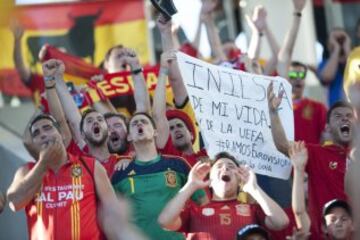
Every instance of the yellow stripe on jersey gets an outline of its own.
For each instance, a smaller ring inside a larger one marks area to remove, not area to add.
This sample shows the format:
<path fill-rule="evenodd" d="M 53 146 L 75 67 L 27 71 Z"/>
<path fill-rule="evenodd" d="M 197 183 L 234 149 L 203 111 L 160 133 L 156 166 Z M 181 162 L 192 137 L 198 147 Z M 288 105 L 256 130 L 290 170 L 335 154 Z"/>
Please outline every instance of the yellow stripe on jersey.
<path fill-rule="evenodd" d="M 81 232 L 80 221 L 80 205 L 79 200 L 76 200 L 76 205 L 77 209 L 76 214 L 77 220 L 78 234 L 77 239 L 80 239 Z M 75 196 L 80 196 L 81 192 L 82 191 L 80 185 L 81 187 L 82 180 L 81 182 L 82 175 L 81 175 L 77 178 L 78 180 L 77 195 Z M 75 200 L 76 199 L 74 195 Z"/>

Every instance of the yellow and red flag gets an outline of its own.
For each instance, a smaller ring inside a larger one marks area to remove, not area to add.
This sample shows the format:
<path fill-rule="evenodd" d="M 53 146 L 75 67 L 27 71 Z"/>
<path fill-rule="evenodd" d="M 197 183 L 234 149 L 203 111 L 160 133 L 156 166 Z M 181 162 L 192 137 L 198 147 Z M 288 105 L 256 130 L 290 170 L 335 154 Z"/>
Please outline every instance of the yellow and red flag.
<path fill-rule="evenodd" d="M 149 56 L 147 26 L 145 19 L 144 6 L 144 0 L 95 0 L 83 2 L 16 6 L 15 5 L 13 15 L 26 30 L 22 39 L 22 46 L 23 56 L 27 66 L 34 72 L 40 72 L 40 66 L 38 58 L 38 53 L 42 46 L 47 43 L 59 49 L 65 50 L 69 54 L 83 58 L 87 62 L 95 66 L 99 66 L 104 58 L 106 51 L 110 48 L 115 45 L 121 44 L 127 47 L 135 49 L 139 56 L 142 63 L 144 64 L 149 62 Z M 25 93 L 18 83 L 14 89 L 13 82 L 19 82 L 18 76 L 14 71 L 13 55 L 14 41 L 11 31 L 5 24 L 0 25 L 0 41 L 3 47 L 0 58 L 0 90 L 9 90 L 11 95 L 21 95 Z M 83 77 L 72 75 L 72 80 L 78 81 L 85 80 L 77 77 Z M 13 86 L 9 89 L 9 85 Z"/>

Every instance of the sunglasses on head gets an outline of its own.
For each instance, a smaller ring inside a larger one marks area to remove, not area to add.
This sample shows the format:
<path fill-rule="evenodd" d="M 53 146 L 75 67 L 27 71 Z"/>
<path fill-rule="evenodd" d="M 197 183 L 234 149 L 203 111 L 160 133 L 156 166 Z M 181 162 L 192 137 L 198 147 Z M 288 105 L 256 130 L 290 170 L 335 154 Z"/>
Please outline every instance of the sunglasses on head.
<path fill-rule="evenodd" d="M 289 71 L 288 73 L 288 77 L 291 79 L 304 79 L 305 77 L 305 72 Z"/>

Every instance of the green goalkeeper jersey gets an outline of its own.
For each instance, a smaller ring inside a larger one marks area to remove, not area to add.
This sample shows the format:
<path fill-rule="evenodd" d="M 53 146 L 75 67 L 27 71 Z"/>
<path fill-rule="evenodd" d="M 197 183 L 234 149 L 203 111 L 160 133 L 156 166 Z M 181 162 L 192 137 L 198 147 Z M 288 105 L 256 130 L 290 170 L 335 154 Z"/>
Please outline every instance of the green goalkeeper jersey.
<path fill-rule="evenodd" d="M 157 240 L 184 239 L 183 234 L 177 232 L 167 231 L 161 228 L 157 221 L 159 215 L 169 200 L 172 199 L 187 181 L 187 176 L 190 170 L 190 165 L 181 157 L 166 155 L 160 155 L 152 161 L 147 162 L 143 162 L 135 160 L 131 162 L 129 166 L 124 170 L 115 172 L 112 177 L 112 184 L 116 192 L 121 193 L 130 200 L 132 208 L 133 219 L 136 225 L 147 235 L 152 239 Z M 201 190 L 194 193 L 192 198 L 195 202 L 199 202 L 201 198 L 205 196 L 205 192 Z"/>

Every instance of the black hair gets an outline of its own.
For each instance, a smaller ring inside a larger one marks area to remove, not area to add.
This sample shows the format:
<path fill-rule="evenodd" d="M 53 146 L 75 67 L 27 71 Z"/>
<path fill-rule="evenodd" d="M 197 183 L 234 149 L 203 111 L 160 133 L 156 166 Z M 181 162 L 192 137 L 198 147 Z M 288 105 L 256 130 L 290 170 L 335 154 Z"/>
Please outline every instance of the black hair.
<path fill-rule="evenodd" d="M 334 110 L 335 109 L 341 107 L 348 108 L 352 110 L 353 110 L 353 107 L 349 102 L 345 101 L 338 101 L 334 103 L 327 112 L 327 117 L 326 119 L 328 124 L 332 113 Z"/>
<path fill-rule="evenodd" d="M 235 157 L 227 152 L 223 151 L 225 152 L 220 152 L 217 154 L 216 155 L 214 159 L 213 164 L 214 165 L 219 159 L 224 158 L 228 159 L 234 162 L 236 165 L 237 166 L 239 167 L 239 164 Z"/>
<path fill-rule="evenodd" d="M 32 136 L 32 132 L 31 130 L 33 125 L 37 122 L 41 120 L 46 119 L 52 122 L 53 126 L 60 132 L 60 126 L 59 124 L 54 117 L 48 114 L 42 113 L 38 115 L 30 121 L 29 127 L 30 133 Z"/>
<path fill-rule="evenodd" d="M 80 131 L 83 132 L 83 127 L 86 116 L 91 113 L 96 112 L 98 111 L 94 110 L 96 109 L 90 108 L 86 110 L 82 113 L 80 124 Z"/>
<path fill-rule="evenodd" d="M 307 65 L 305 65 L 305 64 L 298 61 L 292 61 L 290 65 L 292 67 L 300 67 L 304 68 L 304 72 L 305 76 L 306 77 L 308 69 Z"/>
<path fill-rule="evenodd" d="M 107 119 L 114 117 L 118 117 L 119 118 L 125 123 L 126 127 L 128 127 L 128 120 L 126 116 L 124 114 L 111 112 L 108 112 L 104 114 L 104 118 Z"/>
<path fill-rule="evenodd" d="M 129 127 L 131 121 L 135 116 L 139 115 L 143 115 L 147 117 L 150 121 L 154 129 L 156 129 L 156 125 L 154 120 L 151 115 L 146 112 L 137 112 L 133 114 L 129 120 L 127 124 L 127 129 L 130 129 L 130 125 Z"/>

